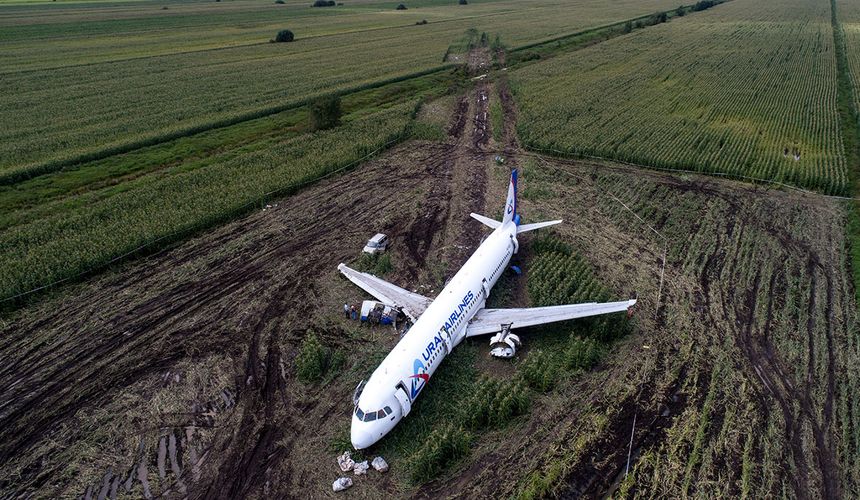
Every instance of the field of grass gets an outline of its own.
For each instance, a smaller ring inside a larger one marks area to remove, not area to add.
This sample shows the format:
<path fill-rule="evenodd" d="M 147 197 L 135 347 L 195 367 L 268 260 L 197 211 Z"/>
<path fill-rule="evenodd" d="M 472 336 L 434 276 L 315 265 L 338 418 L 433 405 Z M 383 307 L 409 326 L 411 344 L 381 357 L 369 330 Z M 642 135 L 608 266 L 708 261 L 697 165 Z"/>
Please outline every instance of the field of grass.
<path fill-rule="evenodd" d="M 0 179 L 7 183 L 83 160 L 96 158 L 283 109 L 318 94 L 355 88 L 383 80 L 399 78 L 439 66 L 449 45 L 457 42 L 470 27 L 498 35 L 504 43 L 513 46 L 589 27 L 638 16 L 669 6 L 668 0 L 626 1 L 609 5 L 595 0 L 539 2 L 477 2 L 463 7 L 450 2 L 419 2 L 407 11 L 395 11 L 393 3 L 360 2 L 334 8 L 311 8 L 308 2 L 291 1 L 283 5 L 248 2 L 176 2 L 168 11 L 151 3 L 0 6 L 0 66 L 7 91 L 0 98 L 0 122 L 7 124 L 0 133 Z M 298 38 L 291 44 L 267 44 L 278 29 L 291 28 Z M 414 25 L 425 18 L 428 25 Z"/>
<path fill-rule="evenodd" d="M 844 194 L 850 189 L 837 110 L 836 64 L 829 3 L 789 0 L 766 3 L 738 0 L 615 39 L 513 72 L 512 84 L 520 109 L 519 134 L 527 147 L 618 159 L 648 166 L 724 173 L 785 182 L 833 194 Z"/>

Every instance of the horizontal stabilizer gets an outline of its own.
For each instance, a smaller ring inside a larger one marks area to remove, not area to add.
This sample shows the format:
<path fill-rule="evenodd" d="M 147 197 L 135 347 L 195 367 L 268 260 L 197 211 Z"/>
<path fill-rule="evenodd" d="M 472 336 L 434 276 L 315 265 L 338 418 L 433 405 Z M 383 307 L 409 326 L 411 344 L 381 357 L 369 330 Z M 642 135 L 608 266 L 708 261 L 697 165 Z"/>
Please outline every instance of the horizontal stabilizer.
<path fill-rule="evenodd" d="M 493 229 L 498 228 L 501 224 L 501 222 L 497 221 L 476 213 L 471 213 L 470 216 L 487 226 Z"/>
<path fill-rule="evenodd" d="M 519 328 L 579 318 L 626 311 L 636 304 L 636 299 L 605 303 L 589 303 L 529 308 L 499 309 L 481 309 L 467 325 L 466 333 L 467 337 L 499 332 L 503 325 L 510 325 L 510 328 Z"/>
<path fill-rule="evenodd" d="M 554 221 L 549 221 L 527 224 L 521 225 L 517 227 L 517 232 L 518 234 L 558 224 L 562 222 L 562 220 L 552 220 Z"/>

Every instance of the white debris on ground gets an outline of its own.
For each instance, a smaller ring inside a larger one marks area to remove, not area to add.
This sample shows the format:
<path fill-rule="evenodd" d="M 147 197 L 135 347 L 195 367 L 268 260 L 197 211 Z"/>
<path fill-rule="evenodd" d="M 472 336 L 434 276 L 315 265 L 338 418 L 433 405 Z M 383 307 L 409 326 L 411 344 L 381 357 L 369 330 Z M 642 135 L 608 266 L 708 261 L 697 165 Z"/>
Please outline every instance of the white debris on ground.
<path fill-rule="evenodd" d="M 351 459 L 351 454 L 349 451 L 345 451 L 344 453 L 337 458 L 337 462 L 342 472 L 347 472 L 353 469 L 356 463 Z"/>
<path fill-rule="evenodd" d="M 367 460 L 356 463 L 351 457 L 351 451 L 345 451 L 343 454 L 337 457 L 337 462 L 342 472 L 347 472 L 352 470 L 356 476 L 362 475 L 366 475 L 371 466 L 377 471 L 381 473 L 385 473 L 389 470 L 389 466 L 383 457 L 379 456 L 375 457 L 370 464 Z M 353 480 L 348 477 L 341 477 L 333 482 L 332 487 L 334 492 L 343 491 L 353 486 Z"/>
<path fill-rule="evenodd" d="M 341 477 L 334 481 L 332 486 L 334 492 L 337 492 L 345 490 L 351 487 L 353 483 L 352 479 L 348 477 Z"/>
<path fill-rule="evenodd" d="M 369 467 L 368 461 L 364 461 L 359 463 L 355 463 L 354 466 L 354 471 L 355 475 L 363 475 L 367 474 Z"/>
<path fill-rule="evenodd" d="M 388 471 L 389 467 L 386 461 L 380 456 L 376 456 L 371 463 L 372 467 L 376 470 L 383 473 Z"/>

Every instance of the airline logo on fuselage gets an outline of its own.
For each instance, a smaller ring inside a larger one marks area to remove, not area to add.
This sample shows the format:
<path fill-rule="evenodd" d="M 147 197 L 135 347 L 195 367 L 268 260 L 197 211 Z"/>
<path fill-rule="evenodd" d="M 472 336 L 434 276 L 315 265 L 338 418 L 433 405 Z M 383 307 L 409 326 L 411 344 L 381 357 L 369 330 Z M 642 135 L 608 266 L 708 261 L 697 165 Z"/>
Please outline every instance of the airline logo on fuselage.
<path fill-rule="evenodd" d="M 469 290 L 461 302 L 452 312 L 449 317 L 446 321 L 441 330 L 450 331 L 452 327 L 460 318 L 463 314 L 464 310 L 468 308 L 469 304 L 474 297 L 473 291 Z"/>
<path fill-rule="evenodd" d="M 474 299 L 474 292 L 468 291 L 462 300 L 452 312 L 446 322 L 440 330 L 428 344 L 422 354 L 424 361 L 429 362 L 436 351 L 445 341 L 442 335 L 450 329 L 462 316 L 472 300 Z M 415 358 L 413 364 L 413 375 L 410 376 L 411 382 L 411 398 L 414 399 L 423 388 L 429 379 L 429 375 L 426 371 L 426 367 L 420 358 Z"/>

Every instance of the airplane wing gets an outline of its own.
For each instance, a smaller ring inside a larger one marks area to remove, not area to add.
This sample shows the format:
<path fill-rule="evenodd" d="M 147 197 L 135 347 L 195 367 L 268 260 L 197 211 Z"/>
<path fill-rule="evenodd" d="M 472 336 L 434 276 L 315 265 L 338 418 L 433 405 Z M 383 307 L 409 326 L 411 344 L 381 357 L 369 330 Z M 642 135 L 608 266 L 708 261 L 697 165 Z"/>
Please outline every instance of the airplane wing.
<path fill-rule="evenodd" d="M 499 332 L 503 325 L 511 324 L 511 329 L 598 315 L 626 311 L 636 303 L 635 299 L 625 301 L 602 303 L 589 303 L 529 308 L 501 309 L 483 309 L 477 312 L 467 326 L 466 333 L 467 337 Z"/>
<path fill-rule="evenodd" d="M 432 301 L 430 298 L 409 291 L 387 282 L 370 274 L 354 270 L 341 263 L 338 267 L 339 271 L 355 284 L 382 302 L 400 308 L 414 322 L 425 311 Z"/>

